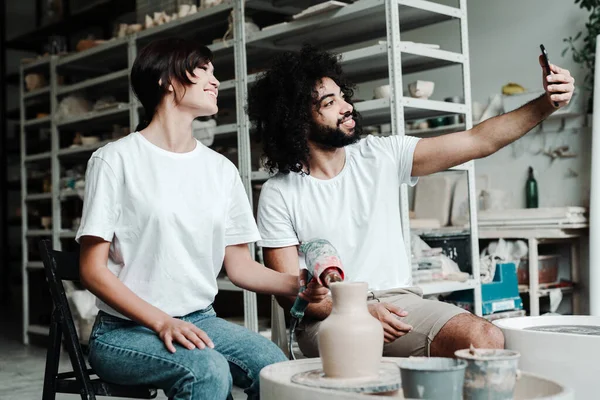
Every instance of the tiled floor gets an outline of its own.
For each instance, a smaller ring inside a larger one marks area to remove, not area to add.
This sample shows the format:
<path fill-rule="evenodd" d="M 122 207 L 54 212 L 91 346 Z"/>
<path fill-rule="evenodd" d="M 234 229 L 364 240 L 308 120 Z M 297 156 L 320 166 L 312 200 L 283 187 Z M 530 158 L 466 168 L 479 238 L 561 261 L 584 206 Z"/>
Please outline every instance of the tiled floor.
<path fill-rule="evenodd" d="M 20 310 L 15 310 L 3 304 L 0 308 L 4 314 L 0 325 L 0 400 L 40 400 L 42 396 L 46 351 L 43 340 L 36 344 L 24 345 L 21 340 L 21 322 L 19 316 Z M 60 371 L 70 371 L 70 365 L 67 353 L 63 352 L 60 365 Z M 75 400 L 81 397 L 76 395 L 58 394 L 56 400 Z M 234 399 L 246 399 L 246 395 L 238 388 L 234 388 L 233 393 Z M 162 392 L 157 396 L 157 400 L 167 400 Z M 117 400 L 120 398 L 111 398 Z"/>
<path fill-rule="evenodd" d="M 5 400 L 37 400 L 41 399 L 45 363 L 45 348 L 38 345 L 33 345 L 25 346 L 15 338 L 6 336 L 0 334 L 0 399 Z M 69 370 L 70 365 L 67 354 L 63 353 L 61 359 L 61 371 Z M 234 399 L 246 399 L 245 394 L 239 388 L 234 388 Z M 63 394 L 58 394 L 56 400 L 79 399 L 79 396 Z M 160 392 L 156 399 L 162 400 L 166 400 L 166 396 Z M 3 323 L 2 332 L 5 327 Z"/>

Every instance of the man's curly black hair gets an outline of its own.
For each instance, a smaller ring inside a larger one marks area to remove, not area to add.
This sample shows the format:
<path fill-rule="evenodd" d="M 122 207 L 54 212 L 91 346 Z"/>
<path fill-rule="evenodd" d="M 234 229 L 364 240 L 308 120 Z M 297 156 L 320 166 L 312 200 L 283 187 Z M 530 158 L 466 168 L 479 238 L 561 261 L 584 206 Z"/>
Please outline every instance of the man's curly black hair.
<path fill-rule="evenodd" d="M 286 174 L 290 172 L 304 173 L 303 166 L 307 166 L 309 158 L 308 136 L 311 128 L 314 124 L 311 111 L 316 101 L 316 84 L 326 77 L 332 79 L 341 89 L 349 104 L 353 94 L 354 85 L 344 77 L 338 56 L 309 45 L 304 45 L 299 52 L 285 52 L 274 59 L 270 68 L 262 74 L 249 91 L 247 112 L 253 127 L 253 136 L 258 142 L 262 141 L 265 163 L 272 173 L 277 172 Z"/>

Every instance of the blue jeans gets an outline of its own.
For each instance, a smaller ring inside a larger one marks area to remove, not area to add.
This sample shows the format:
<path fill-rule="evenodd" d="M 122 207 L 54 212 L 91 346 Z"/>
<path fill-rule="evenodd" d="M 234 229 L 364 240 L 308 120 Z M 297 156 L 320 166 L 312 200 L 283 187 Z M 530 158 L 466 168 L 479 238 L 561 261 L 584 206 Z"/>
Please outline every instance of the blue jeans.
<path fill-rule="evenodd" d="M 177 351 L 171 354 L 156 333 L 134 322 L 115 317 L 101 311 L 97 318 L 90 337 L 89 348 L 89 362 L 99 377 L 109 382 L 127 385 L 151 385 L 163 390 L 168 398 L 175 400 L 226 399 L 231 390 L 232 384 L 244 389 L 249 399 L 259 399 L 259 374 L 262 368 L 271 364 L 287 360 L 283 352 L 273 343 L 264 337 L 245 328 L 216 317 L 216 313 L 211 306 L 206 309 L 192 313 L 181 318 L 206 332 L 215 345 L 214 349 L 207 348 L 190 350 L 174 342 Z"/>

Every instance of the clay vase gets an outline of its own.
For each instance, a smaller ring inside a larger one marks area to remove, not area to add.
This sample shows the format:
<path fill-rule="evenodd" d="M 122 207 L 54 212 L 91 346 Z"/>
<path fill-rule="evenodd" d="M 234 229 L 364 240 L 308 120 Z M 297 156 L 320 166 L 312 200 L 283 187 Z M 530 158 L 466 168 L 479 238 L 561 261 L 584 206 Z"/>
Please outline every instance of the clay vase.
<path fill-rule="evenodd" d="M 378 377 L 384 342 L 384 335 L 381 323 L 369 313 L 367 306 L 367 292 L 368 286 L 366 282 L 340 282 L 330 284 L 333 303 L 332 313 L 320 324 L 318 335 L 318 345 L 325 376 L 332 378 L 358 378 L 373 379 Z"/>

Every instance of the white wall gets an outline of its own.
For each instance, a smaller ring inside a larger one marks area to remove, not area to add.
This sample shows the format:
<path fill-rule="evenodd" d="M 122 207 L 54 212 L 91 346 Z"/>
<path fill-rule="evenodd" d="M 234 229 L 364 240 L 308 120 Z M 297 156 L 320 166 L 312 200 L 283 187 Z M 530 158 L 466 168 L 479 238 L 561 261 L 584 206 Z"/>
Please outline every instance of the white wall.
<path fill-rule="evenodd" d="M 588 15 L 570 0 L 468 0 L 468 19 L 472 96 L 473 100 L 487 105 L 490 96 L 501 93 L 502 86 L 509 82 L 516 82 L 530 90 L 541 90 L 542 74 L 538 63 L 539 45 L 544 44 L 549 53 L 551 62 L 570 70 L 577 82 L 582 83 L 585 73 L 572 60 L 570 52 L 562 59 L 561 54 L 564 47 L 563 38 L 574 35 L 584 27 Z M 511 207 L 524 207 L 524 186 L 527 176 L 527 168 L 531 165 L 536 169 L 540 194 L 540 206 L 588 205 L 591 132 L 585 129 L 574 132 L 546 133 L 531 132 L 514 144 L 487 158 L 476 162 L 477 174 L 487 174 L 491 179 L 491 186 L 511 193 Z M 402 34 L 402 40 L 439 44 L 445 50 L 460 51 L 459 27 L 457 22 L 450 21 Z M 435 82 L 435 91 L 432 99 L 439 100 L 462 93 L 461 67 L 449 67 L 442 69 L 404 76 L 405 90 L 406 84 L 417 79 L 431 80 Z M 564 143 L 580 155 L 574 159 L 558 159 L 552 163 L 548 157 L 537 153 L 543 147 L 563 145 Z M 362 86 L 357 93 L 364 98 L 371 98 L 373 86 L 382 81 Z M 578 177 L 568 177 L 569 168 L 578 173 Z"/>
<path fill-rule="evenodd" d="M 562 59 L 561 54 L 564 47 L 563 38 L 573 35 L 584 27 L 588 15 L 570 0 L 539 0 L 517 1 L 470 0 L 468 5 L 471 54 L 471 73 L 473 100 L 484 101 L 489 94 L 496 92 L 507 82 L 517 82 L 529 89 L 541 89 L 541 73 L 537 58 L 541 42 L 548 50 L 552 62 L 570 70 L 577 82 L 583 83 L 585 72 L 573 62 L 570 52 Z M 494 186 L 512 192 L 515 206 L 524 206 L 524 188 L 527 167 L 531 165 L 537 170 L 540 193 L 540 206 L 587 205 L 589 197 L 591 132 L 586 129 L 578 132 L 546 133 L 530 133 L 514 145 L 476 163 L 476 171 L 490 175 Z M 553 162 L 545 155 L 533 155 L 545 142 L 546 146 L 566 144 L 580 156 L 574 159 L 560 159 Z M 569 167 L 580 175 L 575 178 L 568 178 Z"/>

